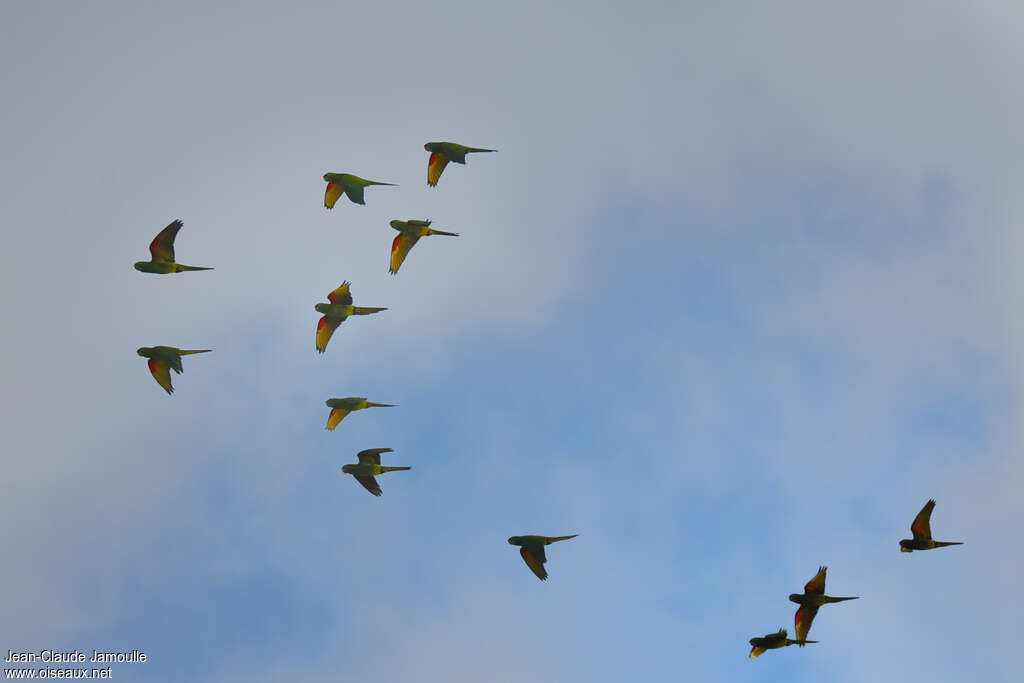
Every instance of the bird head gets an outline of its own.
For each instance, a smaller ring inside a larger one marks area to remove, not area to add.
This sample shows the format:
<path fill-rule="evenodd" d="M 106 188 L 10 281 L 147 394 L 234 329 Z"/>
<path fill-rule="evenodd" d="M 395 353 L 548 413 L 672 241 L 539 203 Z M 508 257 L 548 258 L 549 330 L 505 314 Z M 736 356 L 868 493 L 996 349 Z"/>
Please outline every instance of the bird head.
<path fill-rule="evenodd" d="M 514 545 L 521 545 L 521 537 L 517 536 L 513 536 L 508 539 L 508 543 Z"/>
<path fill-rule="evenodd" d="M 314 309 L 318 312 L 326 314 L 329 309 L 330 304 L 319 303 L 315 305 Z"/>
<path fill-rule="evenodd" d="M 899 543 L 901 552 L 912 552 L 914 548 L 910 547 L 911 542 L 910 539 L 903 539 L 899 541 Z"/>
<path fill-rule="evenodd" d="M 789 595 L 789 600 L 792 602 L 799 604 L 801 603 L 802 594 L 798 594 L 794 593 Z"/>
<path fill-rule="evenodd" d="M 346 473 L 350 473 L 352 466 L 351 464 L 346 464 L 341 467 L 342 472 Z"/>
<path fill-rule="evenodd" d="M 149 347 L 140 347 L 137 351 L 137 355 L 144 357 L 149 357 L 151 350 Z"/>
<path fill-rule="evenodd" d="M 147 262 L 136 262 L 133 266 L 135 270 L 142 271 L 144 266 Z"/>
<path fill-rule="evenodd" d="M 437 143 L 429 142 L 424 145 L 424 149 L 431 152 L 436 150 L 433 149 L 436 144 Z"/>

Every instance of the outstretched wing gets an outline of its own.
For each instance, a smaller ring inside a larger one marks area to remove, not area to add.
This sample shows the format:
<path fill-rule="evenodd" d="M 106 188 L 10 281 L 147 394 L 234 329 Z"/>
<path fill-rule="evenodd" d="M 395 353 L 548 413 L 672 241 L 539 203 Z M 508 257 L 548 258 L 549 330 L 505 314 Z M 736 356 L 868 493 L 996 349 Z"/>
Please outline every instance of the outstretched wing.
<path fill-rule="evenodd" d="M 382 496 L 382 490 L 373 476 L 365 475 L 354 475 L 356 480 L 373 495 L 378 496 Z"/>
<path fill-rule="evenodd" d="M 326 429 L 333 430 L 350 411 L 351 410 L 340 408 L 335 408 L 331 410 L 326 426 Z"/>
<path fill-rule="evenodd" d="M 183 225 L 182 220 L 174 220 L 159 233 L 152 241 L 149 247 L 151 255 L 153 261 L 166 262 L 174 262 L 174 249 L 173 245 L 176 235 Z"/>
<path fill-rule="evenodd" d="M 541 580 L 545 580 L 549 577 L 543 565 L 546 561 L 546 558 L 543 546 L 529 547 L 523 545 L 520 549 L 520 554 L 527 565 L 536 576 Z"/>
<path fill-rule="evenodd" d="M 762 654 L 767 650 L 763 647 L 754 645 L 749 655 L 750 658 L 756 658 Z"/>
<path fill-rule="evenodd" d="M 329 317 L 325 315 L 318 321 L 316 336 L 316 348 L 320 353 L 324 352 L 329 341 L 335 330 L 342 321 L 342 319 L 338 318 Z"/>
<path fill-rule="evenodd" d="M 350 281 L 344 281 L 341 285 L 327 295 L 328 300 L 333 304 L 350 305 L 354 302 L 353 301 L 350 291 Z"/>
<path fill-rule="evenodd" d="M 333 209 L 337 201 L 344 193 L 344 189 L 339 183 L 328 182 L 325 193 L 324 204 L 325 208 Z"/>
<path fill-rule="evenodd" d="M 364 464 L 368 463 L 373 464 L 380 465 L 380 454 L 386 452 L 391 452 L 394 450 L 390 448 L 373 448 L 360 451 L 357 455 L 360 464 Z"/>
<path fill-rule="evenodd" d="M 170 371 L 170 367 L 168 363 L 162 360 L 148 359 L 148 366 L 153 377 L 164 390 L 169 394 L 173 393 L 173 389 L 171 381 Z"/>
<path fill-rule="evenodd" d="M 804 590 L 806 594 L 824 594 L 825 588 L 826 572 L 827 568 L 824 566 L 820 566 L 817 573 L 805 586 Z"/>
<path fill-rule="evenodd" d="M 397 273 L 401 265 L 404 261 L 408 253 L 418 240 L 419 236 L 400 234 L 394 238 L 391 250 L 391 255 L 389 272 L 393 274 Z"/>
<path fill-rule="evenodd" d="M 802 606 L 796 611 L 794 619 L 796 635 L 796 640 L 806 640 L 810 628 L 814 618 L 818 611 L 819 607 L 812 607 Z"/>
<path fill-rule="evenodd" d="M 436 152 L 432 152 L 429 158 L 428 162 L 427 181 L 429 186 L 436 186 L 443 171 L 449 162 L 449 158 L 444 154 Z"/>
<path fill-rule="evenodd" d="M 931 498 L 924 506 L 912 522 L 911 529 L 913 536 L 915 540 L 926 540 L 931 539 L 930 522 L 930 516 L 935 505 L 935 501 Z"/>

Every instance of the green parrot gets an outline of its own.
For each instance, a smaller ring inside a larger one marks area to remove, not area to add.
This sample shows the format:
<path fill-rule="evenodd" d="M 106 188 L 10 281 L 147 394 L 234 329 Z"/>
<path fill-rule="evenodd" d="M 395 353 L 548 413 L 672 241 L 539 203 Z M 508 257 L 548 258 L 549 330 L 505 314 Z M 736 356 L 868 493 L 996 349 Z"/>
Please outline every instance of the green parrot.
<path fill-rule="evenodd" d="M 411 249 L 421 237 L 432 235 L 460 236 L 456 233 L 442 231 L 430 228 L 431 220 L 411 220 L 406 221 L 390 220 L 390 226 L 401 233 L 394 238 L 391 250 L 389 273 L 396 274 Z"/>
<path fill-rule="evenodd" d="M 319 303 L 314 306 L 315 310 L 325 315 L 318 322 L 316 334 L 316 349 L 322 354 L 325 350 L 328 342 L 337 327 L 348 317 L 352 315 L 366 315 L 386 310 L 388 308 L 376 307 L 357 307 L 352 305 L 353 300 L 350 291 L 350 282 L 344 281 L 340 286 L 327 295 L 330 303 Z"/>
<path fill-rule="evenodd" d="M 901 552 L 911 552 L 915 550 L 924 550 L 953 545 L 963 544 L 963 542 L 952 542 L 934 541 L 931 536 L 930 525 L 930 517 L 936 501 L 930 498 L 913 521 L 911 527 L 913 539 L 900 539 L 899 543 Z"/>
<path fill-rule="evenodd" d="M 328 183 L 325 192 L 324 206 L 328 209 L 333 209 L 335 204 L 342 194 L 347 194 L 348 198 L 354 203 L 365 205 L 364 196 L 364 188 L 373 185 L 395 186 L 394 184 L 382 182 L 367 180 L 351 174 L 329 172 L 324 174 L 323 179 Z"/>
<path fill-rule="evenodd" d="M 163 389 L 170 395 L 173 391 L 169 369 L 174 369 L 179 375 L 183 372 L 181 356 L 185 355 L 210 352 L 210 349 L 186 350 L 168 346 L 156 346 L 154 347 L 141 347 L 136 351 L 139 356 L 149 358 L 148 365 L 150 372 Z"/>
<path fill-rule="evenodd" d="M 152 260 L 136 262 L 133 267 L 140 272 L 160 274 L 176 273 L 186 271 L 194 271 L 209 270 L 214 268 L 189 266 L 175 263 L 174 246 L 175 237 L 183 225 L 182 220 L 175 220 L 158 233 L 149 246 Z"/>
<path fill-rule="evenodd" d="M 784 647 L 795 644 L 802 646 L 808 643 L 817 643 L 818 641 L 802 639 L 788 639 L 786 629 L 780 629 L 779 632 L 768 634 L 762 637 L 755 637 L 750 639 L 749 642 L 752 647 L 749 657 L 754 658 L 759 656 L 768 649 L 775 649 Z"/>
<path fill-rule="evenodd" d="M 855 599 L 859 597 L 832 597 L 824 594 L 827 567 L 820 566 L 818 572 L 806 585 L 802 594 L 790 594 L 789 600 L 800 605 L 794 616 L 796 634 L 798 641 L 805 640 L 819 607 L 824 604 L 840 602 Z"/>
<path fill-rule="evenodd" d="M 352 474 L 358 482 L 372 494 L 381 497 L 382 491 L 373 476 L 392 471 L 411 470 L 409 466 L 389 467 L 380 465 L 380 453 L 393 452 L 392 448 L 374 448 L 361 451 L 357 454 L 359 464 L 344 464 L 341 469 L 345 473 Z"/>
<path fill-rule="evenodd" d="M 548 579 L 548 574 L 542 565 L 547 562 L 544 547 L 552 543 L 577 537 L 578 534 L 556 537 L 548 537 L 536 535 L 514 536 L 508 539 L 509 544 L 521 546 L 520 553 L 524 561 L 534 574 L 542 581 Z"/>
<path fill-rule="evenodd" d="M 427 182 L 430 187 L 436 186 L 443 171 L 449 162 L 466 164 L 466 153 L 489 152 L 496 152 L 497 150 L 469 147 L 451 142 L 429 142 L 424 145 L 424 149 L 431 153 L 428 160 Z"/>
<path fill-rule="evenodd" d="M 344 398 L 331 398 L 326 401 L 326 405 L 332 409 L 325 428 L 332 431 L 349 412 L 370 407 L 395 407 L 394 404 L 386 404 L 370 402 L 366 398 L 360 397 L 348 397 Z"/>

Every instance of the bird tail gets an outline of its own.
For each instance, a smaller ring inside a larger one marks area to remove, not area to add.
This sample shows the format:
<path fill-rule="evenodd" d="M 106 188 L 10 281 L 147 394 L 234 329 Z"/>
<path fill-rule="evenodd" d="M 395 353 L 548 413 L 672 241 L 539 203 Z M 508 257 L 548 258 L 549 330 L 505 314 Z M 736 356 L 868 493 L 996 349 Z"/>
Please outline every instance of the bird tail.
<path fill-rule="evenodd" d="M 545 545 L 547 545 L 558 541 L 570 539 L 579 535 L 577 533 L 572 535 L 563 536 L 557 537 L 545 537 Z"/>
<path fill-rule="evenodd" d="M 192 271 L 212 270 L 212 267 L 198 267 L 179 264 L 175 264 L 175 272 Z"/>
<path fill-rule="evenodd" d="M 468 152 L 496 152 L 497 150 L 492 149 L 478 148 L 469 147 L 465 150 Z"/>
<path fill-rule="evenodd" d="M 809 643 L 818 643 L 818 641 L 802 639 L 787 639 L 787 644 L 796 644 L 801 647 Z"/>
<path fill-rule="evenodd" d="M 940 547 L 963 544 L 963 542 L 950 542 L 934 541 L 935 547 Z"/>
<path fill-rule="evenodd" d="M 371 314 L 382 311 L 387 310 L 387 307 L 353 307 L 353 315 L 366 315 Z"/>
<path fill-rule="evenodd" d="M 370 407 L 396 407 L 396 404 L 390 404 L 376 403 L 367 401 L 367 406 Z"/>
<path fill-rule="evenodd" d="M 180 350 L 179 355 L 188 355 L 201 353 L 213 351 L 209 349 L 202 349 L 198 350 Z"/>
<path fill-rule="evenodd" d="M 373 181 L 366 181 L 366 186 L 373 185 L 374 185 L 396 186 L 396 184 L 383 182 Z"/>
<path fill-rule="evenodd" d="M 412 468 L 409 466 L 381 466 L 381 471 L 382 473 L 386 472 L 395 471 L 409 470 Z"/>
<path fill-rule="evenodd" d="M 845 601 L 859 598 L 859 596 L 849 597 L 837 597 L 825 596 L 825 603 L 833 603 Z"/>
<path fill-rule="evenodd" d="M 427 235 L 434 235 L 455 236 L 459 236 L 458 233 L 448 232 L 434 229 L 430 229 Z"/>

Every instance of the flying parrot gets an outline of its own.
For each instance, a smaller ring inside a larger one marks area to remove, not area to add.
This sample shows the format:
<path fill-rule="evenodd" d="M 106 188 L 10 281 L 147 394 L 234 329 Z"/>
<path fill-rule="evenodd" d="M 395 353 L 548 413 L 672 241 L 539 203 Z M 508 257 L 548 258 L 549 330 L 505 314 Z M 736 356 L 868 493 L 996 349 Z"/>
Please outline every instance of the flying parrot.
<path fill-rule="evenodd" d="M 325 315 L 318 321 L 316 336 L 316 349 L 321 353 L 325 352 L 326 346 L 334 331 L 346 318 L 352 315 L 367 315 L 388 309 L 379 307 L 357 307 L 352 305 L 353 300 L 349 290 L 350 282 L 344 281 L 340 286 L 327 295 L 330 303 L 319 303 L 314 306 L 315 310 Z"/>
<path fill-rule="evenodd" d="M 352 474 L 358 482 L 372 494 L 381 497 L 382 491 L 373 476 L 392 471 L 411 470 L 409 466 L 389 467 L 380 465 L 380 453 L 393 452 L 392 448 L 374 448 L 361 451 L 357 454 L 359 464 L 344 464 L 341 469 L 345 473 Z"/>
<path fill-rule="evenodd" d="M 573 538 L 579 535 L 577 534 L 558 537 L 548 537 L 535 535 L 513 536 L 508 539 L 509 544 L 521 546 L 520 553 L 523 559 L 532 572 L 542 581 L 547 579 L 548 575 L 543 565 L 547 562 L 544 547 L 552 543 Z"/>
<path fill-rule="evenodd" d="M 411 249 L 421 237 L 432 235 L 459 236 L 457 233 L 442 231 L 430 228 L 431 220 L 411 220 L 406 221 L 390 220 L 390 226 L 401 233 L 394 238 L 391 249 L 390 266 L 389 270 L 390 274 L 396 274 Z"/>
<path fill-rule="evenodd" d="M 366 398 L 360 397 L 348 397 L 344 398 L 331 398 L 326 401 L 326 405 L 332 409 L 325 428 L 332 431 L 349 412 L 370 407 L 394 407 L 394 404 L 386 404 L 370 402 Z"/>
<path fill-rule="evenodd" d="M 342 194 L 347 194 L 348 198 L 354 203 L 365 205 L 364 196 L 364 188 L 373 185 L 379 185 L 394 186 L 394 184 L 363 179 L 352 174 L 327 172 L 322 178 L 328 183 L 325 191 L 324 206 L 328 209 L 333 209 L 335 204 Z"/>
<path fill-rule="evenodd" d="M 817 643 L 817 641 L 803 639 L 788 639 L 786 629 L 780 629 L 779 632 L 768 634 L 762 637 L 755 637 L 750 639 L 749 642 L 752 647 L 749 657 L 754 658 L 759 656 L 768 649 L 775 649 L 784 647 L 795 644 L 802 646 L 808 643 Z"/>
<path fill-rule="evenodd" d="M 168 346 L 156 346 L 154 347 L 141 347 L 136 351 L 139 356 L 149 358 L 148 365 L 150 372 L 161 387 L 170 395 L 173 391 L 169 369 L 174 369 L 179 375 L 183 372 L 181 356 L 185 355 L 209 352 L 211 349 L 186 350 Z"/>
<path fill-rule="evenodd" d="M 901 539 L 899 543 L 901 552 L 911 552 L 915 550 L 924 550 L 953 545 L 963 544 L 963 542 L 945 542 L 932 540 L 930 525 L 930 517 L 936 501 L 930 498 L 913 521 L 911 525 L 913 539 Z"/>
<path fill-rule="evenodd" d="M 133 267 L 140 272 L 160 274 L 176 273 L 186 271 L 197 271 L 213 269 L 208 267 L 198 267 L 179 264 L 175 263 L 174 246 L 175 237 L 183 225 L 182 220 L 175 220 L 158 233 L 149 246 L 152 260 L 136 262 Z"/>
<path fill-rule="evenodd" d="M 855 599 L 860 596 L 850 597 L 832 597 L 824 594 L 827 567 L 820 566 L 818 572 L 806 585 L 802 594 L 790 594 L 789 600 L 800 605 L 795 614 L 794 620 L 797 639 L 799 641 L 805 640 L 820 606 L 824 604 L 840 602 Z"/>
<path fill-rule="evenodd" d="M 467 153 L 486 152 L 496 152 L 497 150 L 469 147 L 451 142 L 429 142 L 424 145 L 424 149 L 431 153 L 428 160 L 427 179 L 428 185 L 432 187 L 436 186 L 443 171 L 450 161 L 465 165 Z"/>

